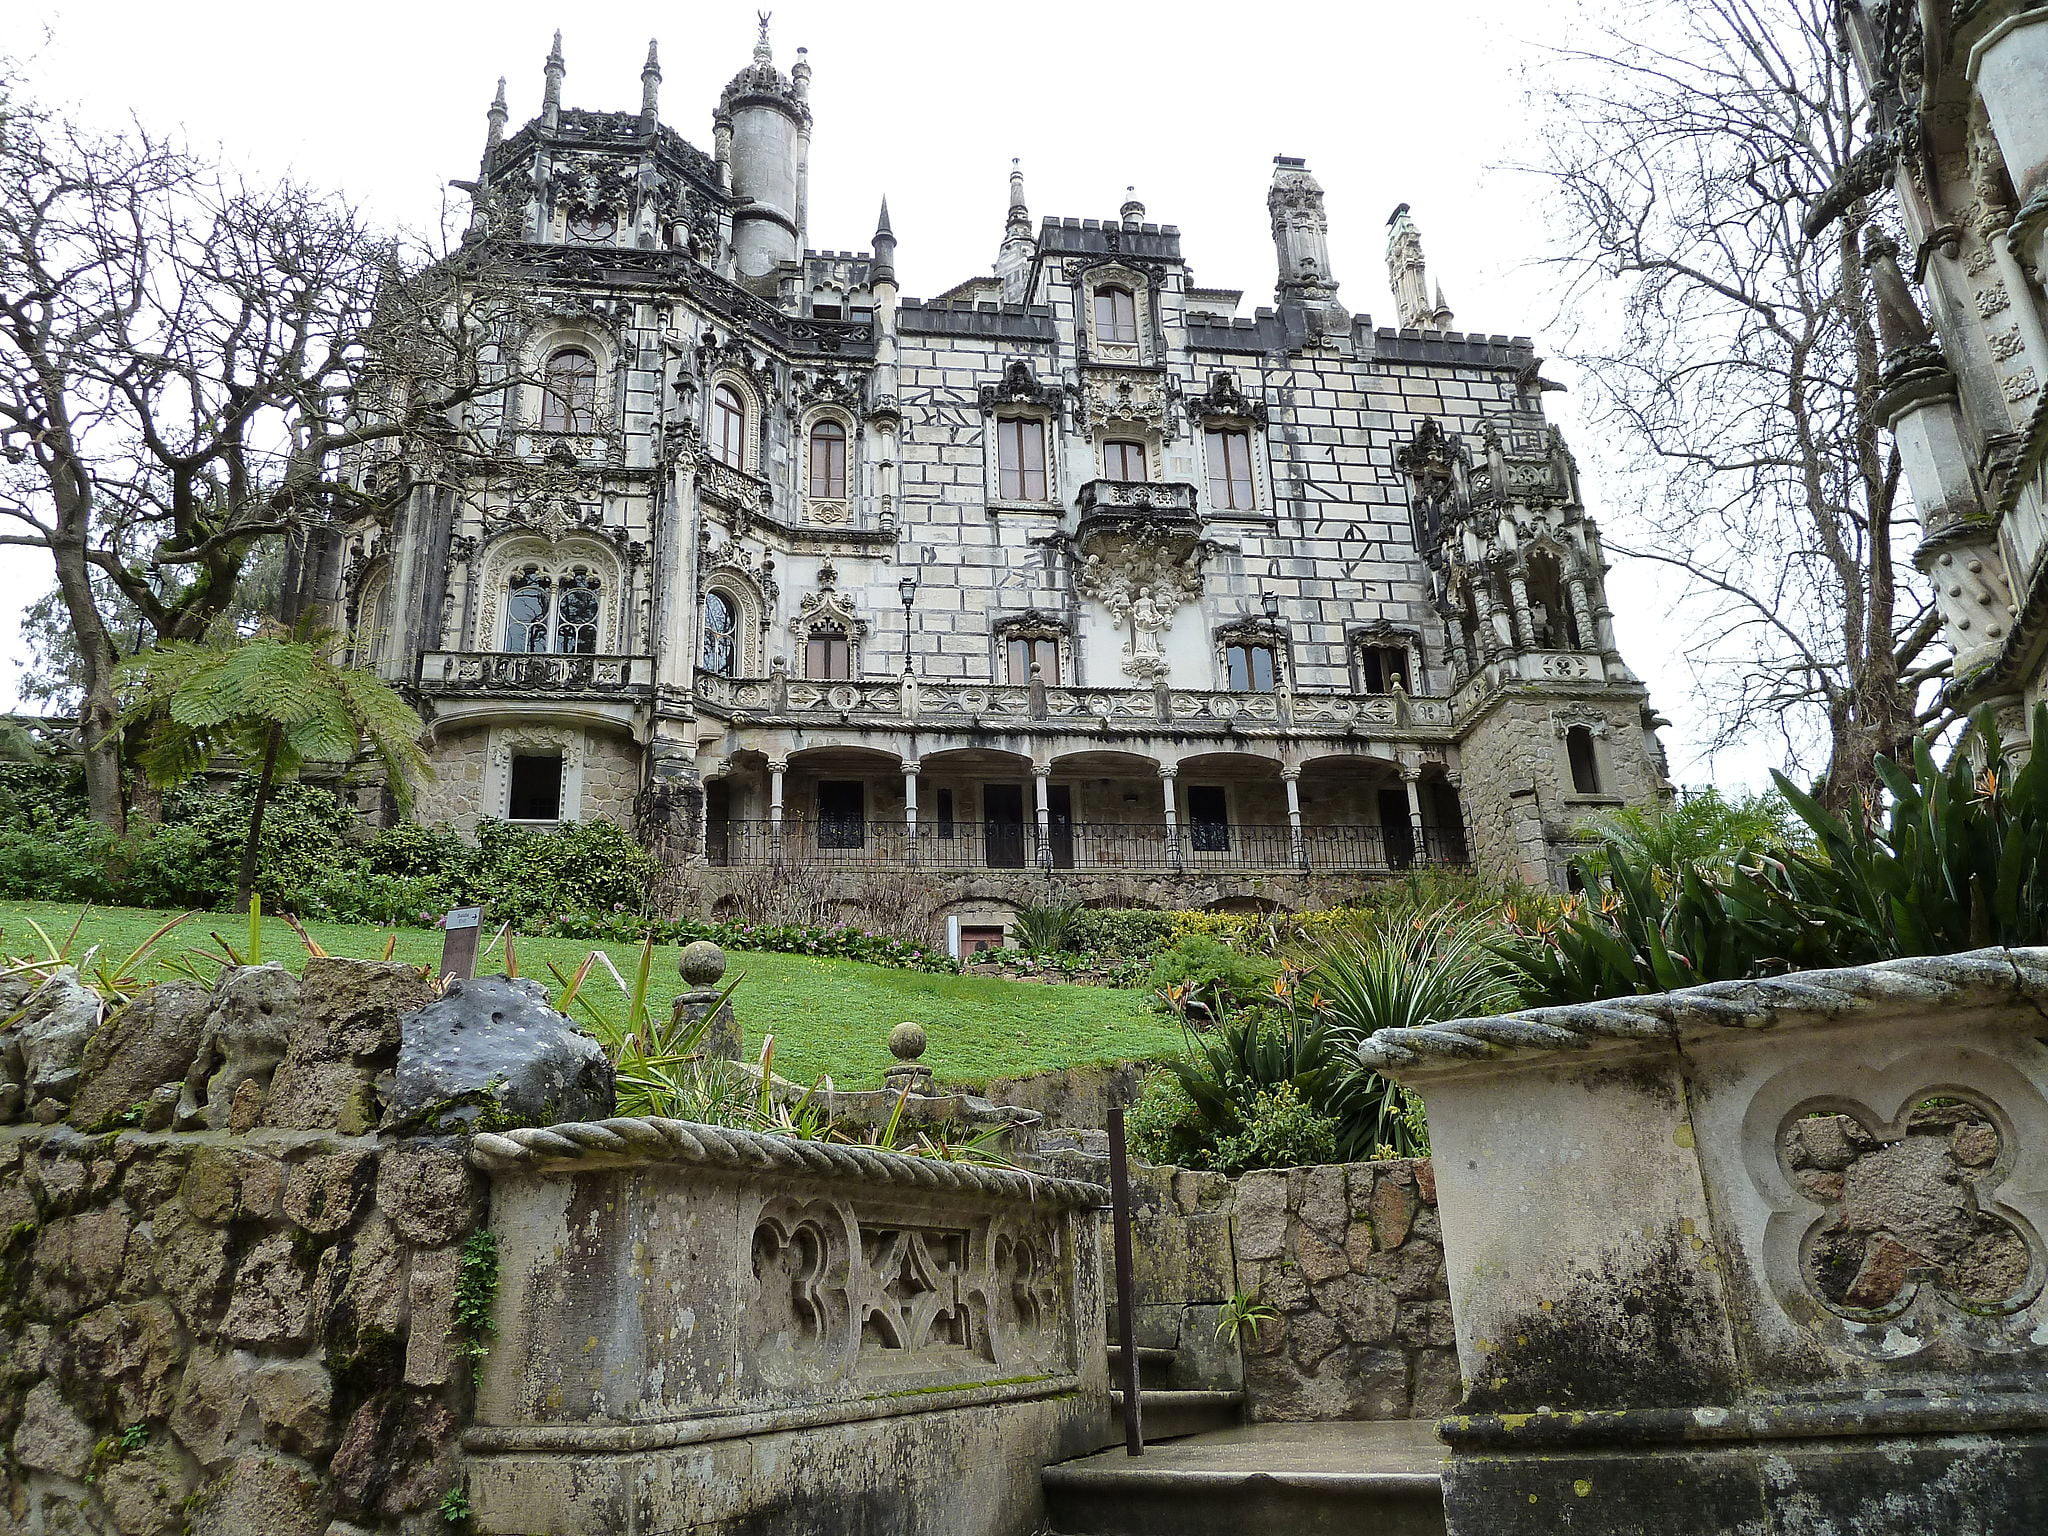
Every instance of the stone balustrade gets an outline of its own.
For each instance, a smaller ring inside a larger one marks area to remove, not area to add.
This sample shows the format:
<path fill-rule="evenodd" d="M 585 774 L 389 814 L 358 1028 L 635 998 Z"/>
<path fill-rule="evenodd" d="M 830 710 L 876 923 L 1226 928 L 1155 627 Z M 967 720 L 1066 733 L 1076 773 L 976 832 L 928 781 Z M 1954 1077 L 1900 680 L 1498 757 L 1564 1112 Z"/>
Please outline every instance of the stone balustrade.
<path fill-rule="evenodd" d="M 696 684 L 697 701 L 713 713 L 744 714 L 759 719 L 888 724 L 913 722 L 976 728 L 1005 723 L 1149 731 L 1164 727 L 1205 727 L 1249 731 L 1344 731 L 1359 728 L 1446 730 L 1453 724 L 1450 700 L 1437 697 L 1279 692 L 1265 694 L 1169 688 L 1080 687 L 1048 684 L 1019 685 L 910 678 L 829 682 L 782 677 L 736 679 L 699 671 Z M 1597 678 L 1598 659 L 1590 663 Z"/>
<path fill-rule="evenodd" d="M 2016 1536 L 2048 1526 L 2048 1042 L 2048 950 L 2025 948 L 1891 962 L 1378 1033 L 1361 1049 L 1365 1063 L 1419 1089 L 1426 1099 L 1465 1400 L 1440 1428 L 1455 1450 L 1444 1481 L 1451 1536 L 1593 1536 L 1953 1532 Z"/>
<path fill-rule="evenodd" d="M 647 656 L 460 652 L 428 652 L 420 660 L 419 687 L 426 694 L 465 697 L 483 693 L 545 697 L 582 697 L 629 698 L 652 697 L 653 659 Z"/>

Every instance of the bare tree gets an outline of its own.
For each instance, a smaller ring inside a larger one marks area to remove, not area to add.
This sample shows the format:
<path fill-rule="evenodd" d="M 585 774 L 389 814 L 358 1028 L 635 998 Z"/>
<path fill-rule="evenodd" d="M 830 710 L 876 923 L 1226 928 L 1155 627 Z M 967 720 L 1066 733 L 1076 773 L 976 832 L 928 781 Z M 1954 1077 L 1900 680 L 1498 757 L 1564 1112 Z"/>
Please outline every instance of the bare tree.
<path fill-rule="evenodd" d="M 434 446 L 445 459 L 457 406 L 507 384 L 485 368 L 495 287 L 372 229 L 345 204 L 292 183 L 257 185 L 142 130 L 95 134 L 22 99 L 8 71 L 0 68 L 0 543 L 48 550 L 73 643 L 89 800 L 95 820 L 122 829 L 132 800 L 150 803 L 139 780 L 126 779 L 114 678 L 121 627 L 152 643 L 199 640 L 230 608 L 250 553 L 262 540 L 294 540 L 336 517 L 394 505 L 411 490 L 401 466 L 437 456 L 394 450 Z M 344 473 L 348 457 L 375 454 L 390 474 Z"/>
<path fill-rule="evenodd" d="M 1915 735 L 1945 723 L 1926 686 L 1946 662 L 1923 662 L 1937 619 L 1900 551 L 1914 524 L 1895 456 L 1872 417 L 1880 357 L 1866 237 L 1877 233 L 1873 206 L 1853 196 L 1825 236 L 1809 240 L 1801 223 L 1868 149 L 1867 105 L 1832 31 L 1833 0 L 1679 0 L 1634 12 L 1627 32 L 1588 27 L 1593 43 L 1557 54 L 1540 91 L 1548 153 L 1533 169 L 1552 185 L 1571 302 L 1583 316 L 1571 355 L 1591 382 L 1594 421 L 1613 435 L 1607 451 L 1621 466 L 1624 538 L 1616 549 L 1682 571 L 1697 637 L 1687 648 L 1721 744 L 1775 731 L 1796 759 L 1819 747 L 1823 799 L 1840 810 L 1856 806 L 1874 787 L 1873 757 L 1903 755 Z"/>

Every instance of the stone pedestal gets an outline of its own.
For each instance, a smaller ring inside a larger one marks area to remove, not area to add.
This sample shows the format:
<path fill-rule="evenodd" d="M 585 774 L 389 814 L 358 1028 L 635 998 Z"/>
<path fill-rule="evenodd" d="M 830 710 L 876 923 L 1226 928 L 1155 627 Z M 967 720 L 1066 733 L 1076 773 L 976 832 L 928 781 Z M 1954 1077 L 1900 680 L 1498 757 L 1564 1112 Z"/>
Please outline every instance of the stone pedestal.
<path fill-rule="evenodd" d="M 1453 1536 L 1635 1536 L 1840 1536 L 1944 1531 L 2010 1536 L 2048 1528 L 2048 1076 L 2048 949 L 1911 960 L 1376 1034 L 1362 1050 L 1366 1062 L 1421 1090 L 1427 1102 L 1465 1400 L 1440 1429 L 1455 1451 L 1444 1485 Z"/>
<path fill-rule="evenodd" d="M 705 1056 L 730 1060 L 741 1059 L 745 1045 L 733 1008 L 718 985 L 726 969 L 726 956 L 719 946 L 705 939 L 686 944 L 678 960 L 679 973 L 690 989 L 677 996 L 672 1006 L 672 1016 L 678 1031 L 707 1019 L 697 1050 Z"/>

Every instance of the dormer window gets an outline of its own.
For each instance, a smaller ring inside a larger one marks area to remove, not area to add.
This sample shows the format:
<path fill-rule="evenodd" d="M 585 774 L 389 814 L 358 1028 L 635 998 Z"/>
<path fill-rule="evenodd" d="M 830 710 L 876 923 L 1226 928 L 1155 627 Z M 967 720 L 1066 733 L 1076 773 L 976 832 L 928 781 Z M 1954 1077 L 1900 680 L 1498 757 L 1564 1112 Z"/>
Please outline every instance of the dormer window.
<path fill-rule="evenodd" d="M 1148 477 L 1145 444 L 1139 441 L 1111 439 L 1103 443 L 1103 471 L 1106 479 L 1126 481 L 1145 481 Z"/>
<path fill-rule="evenodd" d="M 744 402 L 736 389 L 729 385 L 720 385 L 714 392 L 710 438 L 711 450 L 717 460 L 734 468 L 745 469 L 746 410 Z"/>
<path fill-rule="evenodd" d="M 1045 425 L 1041 420 L 1029 417 L 999 418 L 996 424 L 998 449 L 998 497 L 1010 501 L 1044 501 L 1047 495 Z"/>
<path fill-rule="evenodd" d="M 1136 345 L 1139 340 L 1135 297 L 1130 289 L 1119 286 L 1108 286 L 1097 290 L 1094 296 L 1094 315 L 1096 339 L 1104 344 Z"/>
<path fill-rule="evenodd" d="M 571 433 L 589 433 L 597 430 L 596 364 L 590 353 L 579 348 L 566 348 L 551 354 L 544 367 L 541 424 L 543 430 Z"/>

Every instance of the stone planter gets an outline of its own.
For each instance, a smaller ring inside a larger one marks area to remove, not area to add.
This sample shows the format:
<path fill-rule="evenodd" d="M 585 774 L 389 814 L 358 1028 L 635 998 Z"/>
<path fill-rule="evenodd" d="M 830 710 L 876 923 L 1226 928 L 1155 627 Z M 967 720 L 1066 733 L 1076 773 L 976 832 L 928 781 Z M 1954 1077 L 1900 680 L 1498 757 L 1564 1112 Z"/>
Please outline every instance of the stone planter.
<path fill-rule="evenodd" d="M 2048 949 L 1918 959 L 1377 1034 L 1362 1050 L 1367 1063 L 1422 1091 L 1428 1110 L 1465 1402 L 1441 1427 L 1455 1452 L 1445 1482 L 1449 1528 L 1460 1536 L 1660 1531 L 1665 1536 L 1953 1532 L 2005 1536 L 2048 1529 L 2048 1244 Z"/>

